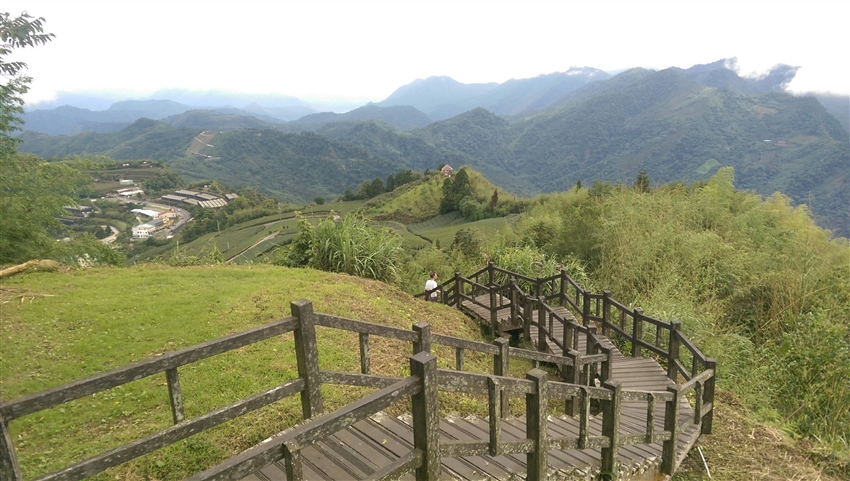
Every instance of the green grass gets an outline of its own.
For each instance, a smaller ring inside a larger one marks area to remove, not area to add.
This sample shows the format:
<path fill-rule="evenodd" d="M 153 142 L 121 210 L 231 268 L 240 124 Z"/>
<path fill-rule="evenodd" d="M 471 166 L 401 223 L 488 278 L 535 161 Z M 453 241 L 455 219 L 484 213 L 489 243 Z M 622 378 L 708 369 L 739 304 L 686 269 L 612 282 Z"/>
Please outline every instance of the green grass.
<path fill-rule="evenodd" d="M 518 217 L 517 215 L 510 215 L 506 217 L 494 218 L 471 222 L 460 216 L 452 218 L 455 213 L 449 213 L 419 224 L 408 226 L 409 231 L 435 242 L 439 242 L 442 248 L 446 248 L 451 245 L 458 230 L 466 228 L 478 230 L 488 237 L 509 228 L 510 224 L 514 222 Z"/>
<path fill-rule="evenodd" d="M 0 398 L 7 400 L 269 322 L 288 315 L 290 301 L 300 298 L 312 299 L 316 311 L 405 328 L 420 320 L 431 323 L 434 332 L 481 340 L 480 329 L 473 321 L 444 306 L 425 303 L 382 283 L 310 270 L 257 265 L 184 268 L 178 269 L 154 266 L 27 274 L 3 281 L 2 292 L 2 347 L 0 354 Z M 164 375 L 157 375 L 12 421 L 10 428 L 26 479 L 33 478 L 171 425 Z M 187 417 L 194 417 L 296 377 L 292 335 L 286 335 L 184 367 L 180 371 Z M 98 479 L 180 479 L 231 456 L 300 420 L 300 403 L 297 396 L 102 474 Z M 318 330 L 321 368 L 354 372 L 359 368 L 356 334 L 322 328 Z M 405 376 L 410 344 L 372 338 L 372 370 L 377 374 Z M 323 392 L 328 410 L 338 408 L 366 390 L 325 387 Z M 486 415 L 486 407 L 480 400 L 445 399 L 444 408 L 471 407 Z M 489 371 L 492 361 L 482 356 L 468 355 L 467 368 L 479 372 Z M 453 366 L 454 352 L 448 349 L 436 349 L 441 367 Z M 529 367 L 516 361 L 513 366 L 518 376 Z M 400 413 L 408 408 L 404 402 L 395 408 Z"/>

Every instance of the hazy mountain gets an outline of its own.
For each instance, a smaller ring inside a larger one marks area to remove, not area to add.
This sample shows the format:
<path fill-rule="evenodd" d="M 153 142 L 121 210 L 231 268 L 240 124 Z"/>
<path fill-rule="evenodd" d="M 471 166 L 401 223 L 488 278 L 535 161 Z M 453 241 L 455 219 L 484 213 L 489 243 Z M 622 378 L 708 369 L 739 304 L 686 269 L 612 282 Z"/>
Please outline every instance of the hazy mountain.
<path fill-rule="evenodd" d="M 168 100 L 131 100 L 113 103 L 107 110 L 95 111 L 67 106 L 63 106 L 48 110 L 37 110 L 27 111 L 22 117 L 25 123 L 23 129 L 54 135 L 62 135 L 73 134 L 89 130 L 97 132 L 110 132 L 120 130 L 140 118 L 148 118 L 156 120 L 190 110 L 189 106 Z"/>
<path fill-rule="evenodd" d="M 322 125 L 332 122 L 340 122 L 354 120 L 379 120 L 404 130 L 424 126 L 432 122 L 427 115 L 411 106 L 397 106 L 381 107 L 372 103 L 345 113 L 322 112 L 308 115 L 286 125 L 283 130 L 298 132 L 296 131 L 313 130 Z"/>
<path fill-rule="evenodd" d="M 646 169 L 653 183 L 705 181 L 721 166 L 734 166 L 739 188 L 752 189 L 764 195 L 782 191 L 799 204 L 808 203 L 819 222 L 844 236 L 850 235 L 850 133 L 813 97 L 794 96 L 778 90 L 794 68 L 781 67 L 760 79 L 742 79 L 723 61 L 686 69 L 649 70 L 633 68 L 605 81 L 586 81 L 541 108 L 513 117 L 511 122 L 483 108 L 473 108 L 459 115 L 405 132 L 383 120 L 343 120 L 415 110 L 371 105 L 345 115 L 319 114 L 303 120 L 322 135 L 288 137 L 280 132 L 244 130 L 239 136 L 225 132 L 228 148 L 220 151 L 221 140 L 207 141 L 216 148 L 198 147 L 203 157 L 185 157 L 190 140 L 201 130 L 225 130 L 184 115 L 178 124 L 194 126 L 195 131 L 142 120 L 115 134 L 86 133 L 71 137 L 37 136 L 27 131 L 22 148 L 46 156 L 88 152 L 124 158 L 131 153 L 178 162 L 183 175 L 236 177 L 240 183 L 257 182 L 279 195 L 329 194 L 333 186 L 352 186 L 363 180 L 383 175 L 370 167 L 432 169 L 443 163 L 472 166 L 503 188 L 522 194 L 570 189 L 579 179 L 587 186 L 597 179 L 631 184 L 640 169 Z M 522 97 L 523 90 L 513 83 L 464 85 L 447 78 L 433 78 L 407 85 L 394 94 L 394 99 L 438 102 L 442 91 L 457 99 L 469 94 L 494 99 L 496 91 L 515 93 L 503 96 L 502 108 L 526 109 L 554 99 L 565 74 L 537 77 L 536 90 Z M 302 162 L 289 173 L 272 165 L 277 147 L 292 162 Z M 317 163 L 309 173 L 312 151 L 318 159 L 331 159 L 332 183 L 320 180 L 325 164 Z M 217 113 L 200 118 L 232 121 L 235 129 L 245 118 Z M 341 172 L 348 169 L 343 152 L 353 153 L 355 175 Z M 239 173 L 255 157 L 259 160 L 251 173 Z"/>
<path fill-rule="evenodd" d="M 317 196 L 333 197 L 343 192 L 346 187 L 356 186 L 365 180 L 385 176 L 402 169 L 399 164 L 377 156 L 365 149 L 309 132 L 300 134 L 285 133 L 275 130 L 242 130 L 218 133 L 211 142 L 214 146 L 203 150 L 209 157 L 189 156 L 174 160 L 169 166 L 190 180 L 217 179 L 235 186 L 250 186 L 265 194 L 273 195 L 283 200 L 293 202 L 310 202 Z"/>
<path fill-rule="evenodd" d="M 378 104 L 383 106 L 398 105 L 411 105 L 422 111 L 432 119 L 443 120 L 480 106 L 500 115 L 516 115 L 545 107 L 575 89 L 588 83 L 607 79 L 611 76 L 597 69 L 587 68 L 573 68 L 566 72 L 543 75 L 528 79 L 513 79 L 501 84 L 494 83 L 480 84 L 464 84 L 447 77 L 433 77 L 417 80 L 398 89 L 386 99 Z"/>
<path fill-rule="evenodd" d="M 845 95 L 823 94 L 812 94 L 824 107 L 825 109 L 839 121 L 846 130 L 850 131 L 850 96 Z"/>
<path fill-rule="evenodd" d="M 162 119 L 162 121 L 173 126 L 186 127 L 203 130 L 230 130 L 274 128 L 274 124 L 257 118 L 252 115 L 243 115 L 247 112 L 237 109 L 208 110 L 206 109 L 193 109 L 177 115 L 175 115 Z"/>
<path fill-rule="evenodd" d="M 184 156 L 190 144 L 199 131 L 195 129 L 172 126 L 162 122 L 143 118 L 116 132 L 102 133 L 89 131 L 73 135 L 52 136 L 31 131 L 24 131 L 21 136 L 22 142 L 19 147 L 20 151 L 31 152 L 42 157 L 63 157 L 71 155 L 102 154 L 118 160 L 148 159 L 157 160 L 168 160 Z"/>

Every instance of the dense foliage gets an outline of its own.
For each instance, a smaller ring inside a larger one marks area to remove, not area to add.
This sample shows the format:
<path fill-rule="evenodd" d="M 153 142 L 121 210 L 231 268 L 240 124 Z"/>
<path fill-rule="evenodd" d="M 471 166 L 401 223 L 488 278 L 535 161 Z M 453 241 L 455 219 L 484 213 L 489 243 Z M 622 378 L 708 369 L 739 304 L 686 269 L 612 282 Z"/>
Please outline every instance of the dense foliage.
<path fill-rule="evenodd" d="M 361 277 L 393 283 L 399 280 L 398 272 L 402 257 L 401 239 L 392 229 L 371 227 L 366 220 L 350 214 L 340 219 L 332 215 L 313 225 L 305 218 L 301 217 L 298 233 L 291 244 L 278 250 L 274 255 L 272 263 L 293 267 L 307 266 L 326 271 L 345 273 Z"/>
<path fill-rule="evenodd" d="M 532 245 L 552 256 L 574 255 L 583 260 L 596 284 L 612 291 L 615 298 L 636 304 L 658 317 L 682 319 L 684 329 L 708 354 L 719 358 L 721 384 L 737 393 L 753 409 L 792 432 L 814 436 L 845 449 L 850 435 L 850 336 L 850 249 L 846 239 L 828 240 L 827 232 L 816 226 L 804 206 L 793 208 L 788 198 L 778 193 L 763 201 L 759 195 L 735 190 L 733 169 L 723 167 L 707 183 L 666 185 L 648 192 L 597 182 L 593 189 L 576 189 L 541 199 L 521 221 L 519 232 L 526 245 Z"/>

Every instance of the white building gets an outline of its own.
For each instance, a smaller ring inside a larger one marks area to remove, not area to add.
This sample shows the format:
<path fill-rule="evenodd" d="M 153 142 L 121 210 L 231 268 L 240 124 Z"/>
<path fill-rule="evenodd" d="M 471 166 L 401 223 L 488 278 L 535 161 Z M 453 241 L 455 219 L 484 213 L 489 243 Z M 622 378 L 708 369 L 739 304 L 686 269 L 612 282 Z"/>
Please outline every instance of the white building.
<path fill-rule="evenodd" d="M 152 234 L 160 229 L 164 226 L 164 222 L 160 219 L 154 219 L 148 222 L 132 227 L 132 234 L 134 238 L 143 239 L 149 238 Z"/>

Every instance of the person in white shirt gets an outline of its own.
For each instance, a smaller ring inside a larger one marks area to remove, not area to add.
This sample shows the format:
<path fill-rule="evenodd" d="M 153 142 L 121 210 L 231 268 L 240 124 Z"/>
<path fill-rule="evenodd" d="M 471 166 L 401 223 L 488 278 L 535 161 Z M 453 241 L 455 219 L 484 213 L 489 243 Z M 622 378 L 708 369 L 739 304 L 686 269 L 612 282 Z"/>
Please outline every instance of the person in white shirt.
<path fill-rule="evenodd" d="M 426 300 L 429 300 L 435 303 L 438 299 L 438 293 L 441 291 L 437 290 L 438 286 L 437 281 L 438 276 L 436 272 L 430 272 L 430 279 L 426 281 L 425 286 L 426 296 Z M 427 292 L 432 291 L 429 293 Z"/>

